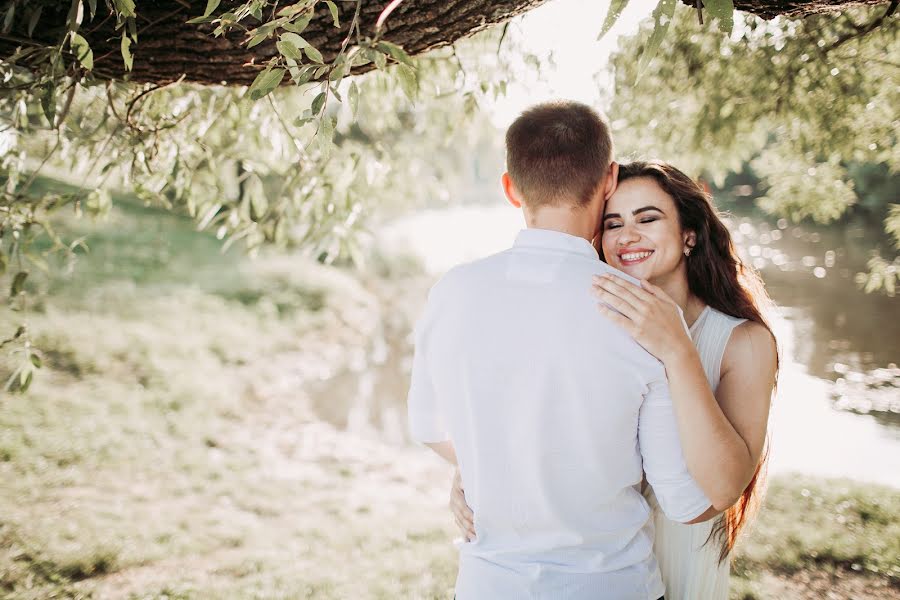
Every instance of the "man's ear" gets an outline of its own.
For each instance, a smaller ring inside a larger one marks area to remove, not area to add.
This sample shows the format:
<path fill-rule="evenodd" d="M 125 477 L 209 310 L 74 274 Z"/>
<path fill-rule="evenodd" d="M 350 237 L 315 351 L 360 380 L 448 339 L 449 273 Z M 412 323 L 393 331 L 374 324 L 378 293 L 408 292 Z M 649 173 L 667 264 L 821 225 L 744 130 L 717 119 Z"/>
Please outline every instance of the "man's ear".
<path fill-rule="evenodd" d="M 508 172 L 504 172 L 501 178 L 501 183 L 505 194 L 510 204 L 516 208 L 522 208 L 522 201 L 519 193 Z"/>
<path fill-rule="evenodd" d="M 604 185 L 604 200 L 609 200 L 616 190 L 618 184 L 619 164 L 614 161 L 609 164 L 608 171 Z"/>

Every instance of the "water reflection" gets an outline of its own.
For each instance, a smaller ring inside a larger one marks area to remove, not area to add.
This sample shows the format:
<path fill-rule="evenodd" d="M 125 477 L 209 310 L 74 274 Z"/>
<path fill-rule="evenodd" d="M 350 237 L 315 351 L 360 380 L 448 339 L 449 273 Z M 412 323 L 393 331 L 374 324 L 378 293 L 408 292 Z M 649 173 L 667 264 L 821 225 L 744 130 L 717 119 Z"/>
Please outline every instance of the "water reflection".
<path fill-rule="evenodd" d="M 880 223 L 870 223 L 860 219 L 850 223 L 827 227 L 789 225 L 785 218 L 772 222 L 754 214 L 751 208 L 733 203 L 724 206 L 735 215 L 731 220 L 730 227 L 744 257 L 761 270 L 770 294 L 779 306 L 792 308 L 791 317 L 795 322 L 795 361 L 806 366 L 808 373 L 834 382 L 827 392 L 835 408 L 873 416 L 887 426 L 900 427 L 900 318 L 900 298 L 879 293 L 864 294 L 856 283 L 857 273 L 864 271 L 873 247 L 888 245 Z"/>

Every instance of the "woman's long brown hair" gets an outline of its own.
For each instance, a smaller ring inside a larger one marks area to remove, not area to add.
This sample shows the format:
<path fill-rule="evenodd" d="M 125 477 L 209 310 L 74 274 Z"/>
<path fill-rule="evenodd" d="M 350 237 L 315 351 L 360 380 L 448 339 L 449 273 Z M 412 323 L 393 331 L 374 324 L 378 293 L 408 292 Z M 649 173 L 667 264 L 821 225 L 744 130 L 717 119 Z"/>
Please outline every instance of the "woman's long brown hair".
<path fill-rule="evenodd" d="M 696 242 L 686 262 L 689 291 L 709 306 L 726 314 L 761 324 L 774 336 L 772 329 L 762 312 L 772 304 L 757 271 L 742 262 L 736 250 L 728 230 L 713 205 L 710 195 L 696 182 L 672 165 L 659 161 L 637 161 L 620 165 L 618 182 L 636 178 L 651 178 L 674 200 L 682 229 L 695 232 Z M 741 531 L 757 512 L 764 492 L 768 454 L 768 443 L 766 443 L 753 476 L 737 502 L 719 519 L 710 536 L 721 543 L 720 561 L 724 561 L 732 550 Z"/>

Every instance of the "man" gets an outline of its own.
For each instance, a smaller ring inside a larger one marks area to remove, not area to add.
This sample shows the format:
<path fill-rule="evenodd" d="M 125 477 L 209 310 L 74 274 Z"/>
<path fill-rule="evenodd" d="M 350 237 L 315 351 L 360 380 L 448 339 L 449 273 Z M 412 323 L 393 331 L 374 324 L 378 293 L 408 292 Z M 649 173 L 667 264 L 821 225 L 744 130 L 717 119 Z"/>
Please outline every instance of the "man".
<path fill-rule="evenodd" d="M 648 506 L 639 492 L 644 471 L 668 517 L 685 523 L 702 517 L 711 505 L 685 469 L 663 366 L 617 326 L 597 313 L 590 289 L 592 275 L 612 271 L 626 278 L 600 261 L 590 241 L 598 234 L 605 202 L 615 190 L 617 174 L 608 127 L 595 111 L 581 104 L 567 102 L 538 105 L 522 114 L 506 133 L 508 167 L 501 180 L 509 202 L 523 210 L 527 226 L 509 250 L 451 270 L 433 288 L 416 331 L 416 347 L 408 406 L 411 435 L 460 468 L 468 502 L 475 514 L 476 540 L 461 545 L 456 591 L 458 600 L 570 599 L 656 600 L 665 593 L 653 552 Z"/>

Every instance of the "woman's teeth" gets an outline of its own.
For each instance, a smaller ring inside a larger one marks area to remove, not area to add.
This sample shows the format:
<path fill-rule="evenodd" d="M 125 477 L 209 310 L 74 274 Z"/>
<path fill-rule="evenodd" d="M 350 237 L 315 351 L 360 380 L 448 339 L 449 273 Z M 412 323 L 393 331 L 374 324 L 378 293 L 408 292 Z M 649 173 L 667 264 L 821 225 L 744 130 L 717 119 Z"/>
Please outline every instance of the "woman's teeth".
<path fill-rule="evenodd" d="M 652 251 L 648 251 L 644 252 L 640 252 L 621 254 L 621 260 L 626 261 L 631 261 L 640 260 L 649 257 L 652 253 Z"/>

